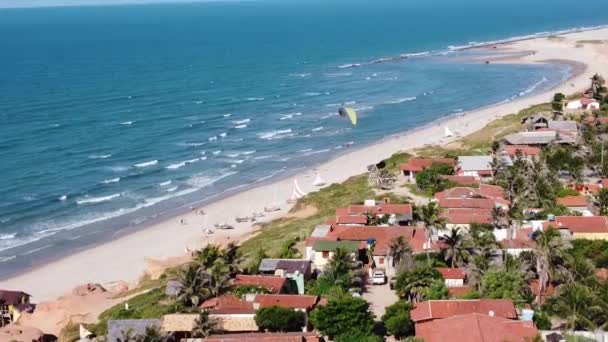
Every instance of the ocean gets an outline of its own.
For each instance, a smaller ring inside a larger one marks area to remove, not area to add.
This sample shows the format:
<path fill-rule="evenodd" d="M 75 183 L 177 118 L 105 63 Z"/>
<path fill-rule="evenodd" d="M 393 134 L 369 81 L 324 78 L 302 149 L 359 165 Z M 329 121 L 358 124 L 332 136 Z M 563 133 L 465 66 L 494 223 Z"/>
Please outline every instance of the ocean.
<path fill-rule="evenodd" d="M 263 0 L 157 5 L 10 9 L 0 10 L 0 262 L 0 277 L 5 277 L 35 265 L 113 237 L 116 232 L 127 227 L 136 227 L 186 208 L 195 201 L 216 199 L 234 191 L 287 176 L 382 138 L 428 124 L 450 115 L 548 90 L 569 77 L 571 70 L 568 65 L 526 65 L 486 64 L 466 59 L 479 53 L 465 48 L 470 46 L 608 23 L 608 13 L 577 13 L 558 9 L 578 7 L 574 0 L 553 0 L 550 7 L 542 0 L 459 1 L 439 0 L 423 1 L 281 1 Z M 357 109 L 360 121 L 354 128 L 336 113 L 343 104 Z"/>

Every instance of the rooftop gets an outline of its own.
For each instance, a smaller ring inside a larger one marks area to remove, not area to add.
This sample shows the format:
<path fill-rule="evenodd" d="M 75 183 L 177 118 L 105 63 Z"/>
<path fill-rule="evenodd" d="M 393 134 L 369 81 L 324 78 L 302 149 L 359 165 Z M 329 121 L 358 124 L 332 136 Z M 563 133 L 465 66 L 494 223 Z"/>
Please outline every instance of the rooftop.
<path fill-rule="evenodd" d="M 460 315 L 474 313 L 478 313 L 486 315 L 492 311 L 495 316 L 511 319 L 517 319 L 517 314 L 512 300 L 498 299 L 476 299 L 474 300 L 431 300 L 417 303 L 411 311 L 411 319 L 416 323 L 429 320 L 440 319 Z"/>
<path fill-rule="evenodd" d="M 559 205 L 562 205 L 568 207 L 586 207 L 589 205 L 585 196 L 577 195 L 579 196 L 567 196 L 559 198 L 556 200 Z"/>
<path fill-rule="evenodd" d="M 361 215 L 339 215 L 341 216 L 336 216 L 336 221 L 335 219 L 336 224 L 354 224 L 363 225 L 367 224 L 368 221 L 367 216 Z"/>
<path fill-rule="evenodd" d="M 129 332 L 133 335 L 142 334 L 146 332 L 146 328 L 153 327 L 161 327 L 161 320 L 157 319 L 127 319 L 125 320 L 109 320 L 107 323 L 108 328 L 107 341 L 110 342 L 116 342 L 124 340 L 124 335 Z"/>
<path fill-rule="evenodd" d="M 266 307 L 277 306 L 287 308 L 300 309 L 304 309 L 308 310 L 313 308 L 317 303 L 319 299 L 317 296 L 305 295 L 277 295 L 259 294 L 255 296 L 254 303 L 259 303 L 262 308 Z"/>
<path fill-rule="evenodd" d="M 451 166 L 455 165 L 455 160 L 452 158 L 412 158 L 405 163 L 400 165 L 400 169 L 403 171 L 411 171 L 418 172 L 423 170 L 429 167 L 434 164 L 445 164 Z"/>
<path fill-rule="evenodd" d="M 530 322 L 516 321 L 499 317 L 495 317 L 477 313 L 471 313 L 432 321 L 420 324 L 416 324 L 416 337 L 422 338 L 426 342 L 439 342 L 448 341 L 471 342 L 503 342 L 508 341 L 513 342 L 531 340 L 538 334 L 538 330 Z"/>
<path fill-rule="evenodd" d="M 230 334 L 212 335 L 201 341 L 202 342 L 317 342 L 320 340 L 314 332 L 289 332 L 287 333 L 250 333 Z"/>
<path fill-rule="evenodd" d="M 458 156 L 458 168 L 463 171 L 473 171 L 492 170 L 491 166 L 492 158 L 491 156 Z"/>
<path fill-rule="evenodd" d="M 321 241 L 315 241 L 313 245 L 313 250 L 318 251 L 326 251 L 333 252 L 337 249 L 340 248 L 350 252 L 355 252 L 359 250 L 359 242 L 353 241 L 331 241 L 323 240 Z"/>
<path fill-rule="evenodd" d="M 608 217 L 604 216 L 557 216 L 554 221 L 545 222 L 544 227 L 552 226 L 559 229 L 567 229 L 573 233 L 608 233 Z"/>
<path fill-rule="evenodd" d="M 362 215 L 370 213 L 377 214 L 412 214 L 412 208 L 411 204 L 379 204 L 374 206 L 358 205 L 349 205 L 346 212 L 349 215 Z M 340 215 L 338 211 L 336 215 Z"/>
<path fill-rule="evenodd" d="M 466 276 L 463 268 L 459 268 L 439 267 L 435 267 L 436 270 L 441 274 L 444 279 L 460 279 L 464 280 Z"/>
<path fill-rule="evenodd" d="M 282 270 L 287 274 L 293 274 L 297 272 L 301 274 L 304 274 L 308 272 L 310 268 L 311 262 L 310 260 L 293 259 L 272 259 L 268 258 L 261 261 L 258 269 L 263 272 L 273 272 L 277 270 L 277 269 Z"/>
<path fill-rule="evenodd" d="M 469 208 L 453 208 L 445 210 L 441 216 L 447 218 L 447 223 L 452 224 L 469 224 L 473 223 L 486 224 L 490 224 L 492 221 L 491 209 Z"/>
<path fill-rule="evenodd" d="M 274 293 L 280 293 L 284 286 L 287 281 L 287 278 L 274 276 L 248 275 L 237 274 L 233 281 L 233 285 L 238 286 L 258 286 L 266 288 Z"/>
<path fill-rule="evenodd" d="M 565 121 L 554 121 L 552 120 L 548 122 L 548 128 L 551 129 L 557 130 L 572 131 L 576 131 L 578 130 L 577 123 L 574 121 L 567 120 Z"/>
<path fill-rule="evenodd" d="M 23 302 L 23 297 L 28 298 L 32 296 L 22 291 L 16 291 L 0 289 L 0 298 L 4 303 L 6 305 L 15 305 L 22 304 Z"/>
<path fill-rule="evenodd" d="M 474 186 L 479 184 L 479 182 L 475 177 L 471 176 L 446 175 L 443 175 L 440 177 L 458 185 L 465 186 Z"/>
<path fill-rule="evenodd" d="M 521 153 L 524 156 L 535 156 L 540 154 L 541 153 L 541 149 L 539 147 L 523 145 L 506 145 L 503 150 L 503 152 L 512 157 L 517 155 L 517 153 Z"/>

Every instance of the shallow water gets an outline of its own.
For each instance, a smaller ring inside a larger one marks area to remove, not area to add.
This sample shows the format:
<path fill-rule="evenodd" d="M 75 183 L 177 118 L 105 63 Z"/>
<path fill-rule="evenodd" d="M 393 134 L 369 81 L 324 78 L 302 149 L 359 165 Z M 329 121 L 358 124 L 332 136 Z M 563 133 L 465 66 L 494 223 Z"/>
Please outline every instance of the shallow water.
<path fill-rule="evenodd" d="M 418 6 L 395 1 L 365 2 L 253 2 L 12 10 L 0 10 L 0 94 L 0 171 L 0 277 L 55 253 L 63 253 L 127 226 L 136 225 L 202 198 L 219 195 L 237 186 L 269 180 L 331 158 L 351 146 L 362 146 L 390 134 L 418 127 L 448 115 L 546 90 L 569 76 L 569 66 L 513 66 L 462 62 L 462 57 L 474 54 L 456 47 L 539 32 L 602 24 L 608 18 L 571 16 L 565 11 L 548 15 L 542 1 L 526 2 L 527 11 L 520 13 L 518 0 L 488 4 L 479 1 L 449 2 L 436 0 Z M 336 114 L 342 104 L 358 109 L 360 123 L 354 128 Z"/>

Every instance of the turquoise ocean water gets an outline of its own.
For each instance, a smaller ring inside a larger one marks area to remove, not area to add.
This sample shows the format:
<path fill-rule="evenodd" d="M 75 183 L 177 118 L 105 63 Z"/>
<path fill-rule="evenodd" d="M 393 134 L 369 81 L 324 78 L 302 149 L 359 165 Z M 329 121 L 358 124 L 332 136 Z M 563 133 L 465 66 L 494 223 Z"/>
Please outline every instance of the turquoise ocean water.
<path fill-rule="evenodd" d="M 482 43 L 608 23 L 608 14 L 601 12 L 573 15 L 564 9 L 578 6 L 574 0 L 543 1 L 539 0 L 459 1 L 438 0 L 422 1 L 261 1 L 132 6 L 49 8 L 0 10 L 0 265 L 0 278 L 112 237 L 118 229 L 137 226 L 188 207 L 194 201 L 216 198 L 238 189 L 285 176 L 331 158 L 348 149 L 366 145 L 388 135 L 419 127 L 449 115 L 547 90 L 568 77 L 571 69 L 564 65 L 531 66 L 499 65 L 465 62 L 462 58 L 476 53 L 460 48 Z M 359 110 L 360 124 L 354 129 L 335 114 L 343 103 Z"/>

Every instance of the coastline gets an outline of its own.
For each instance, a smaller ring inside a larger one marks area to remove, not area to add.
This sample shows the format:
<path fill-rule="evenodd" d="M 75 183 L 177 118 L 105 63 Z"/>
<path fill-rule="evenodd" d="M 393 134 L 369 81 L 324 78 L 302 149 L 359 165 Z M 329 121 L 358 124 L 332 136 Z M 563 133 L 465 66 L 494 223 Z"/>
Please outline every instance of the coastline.
<path fill-rule="evenodd" d="M 291 193 L 293 177 L 297 178 L 303 190 L 307 192 L 316 190 L 311 184 L 314 177 L 313 169 L 295 175 L 239 192 L 200 207 L 208 215 L 199 215 L 190 211 L 141 228 L 113 240 L 36 267 L 23 273 L 0 282 L 0 287 L 21 289 L 34 295 L 36 301 L 49 300 L 61 295 L 75 286 L 87 282 L 106 284 L 122 280 L 135 283 L 146 268 L 146 258 L 158 260 L 183 256 L 185 248 L 194 249 L 208 242 L 242 241 L 254 232 L 250 223 L 236 223 L 232 231 L 216 231 L 210 238 L 202 237 L 203 226 L 211 228 L 214 223 L 226 222 L 232 224 L 235 216 L 248 214 L 252 211 L 261 212 L 264 206 L 280 203 L 281 211 L 268 214 L 262 222 L 272 220 L 284 216 L 291 206 L 285 203 Z M 366 166 L 388 157 L 398 151 L 415 149 L 429 144 L 446 144 L 482 128 L 491 121 L 505 115 L 513 113 L 532 105 L 548 101 L 553 92 L 571 93 L 585 88 L 592 73 L 608 74 L 608 62 L 602 62 L 608 52 L 606 44 L 596 46 L 590 43 L 578 48 L 576 40 L 608 38 L 608 28 L 564 34 L 565 40 L 552 41 L 546 37 L 500 43 L 501 51 L 509 50 L 521 53 L 516 58 L 491 61 L 498 63 L 527 63 L 570 62 L 579 67 L 573 67 L 571 77 L 563 83 L 548 91 L 509 102 L 496 104 L 464 113 L 459 113 L 415 129 L 385 138 L 371 145 L 356 148 L 317 167 L 328 184 L 342 182 L 352 176 L 366 172 Z M 442 138 L 445 124 L 459 135 L 451 138 Z M 54 279 L 53 284 L 41 283 L 41 279 Z M 521 54 L 522 51 L 537 51 L 533 54 Z M 182 219 L 186 221 L 186 225 L 179 224 Z"/>

